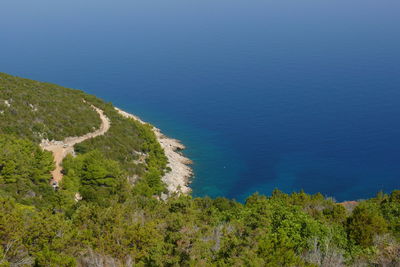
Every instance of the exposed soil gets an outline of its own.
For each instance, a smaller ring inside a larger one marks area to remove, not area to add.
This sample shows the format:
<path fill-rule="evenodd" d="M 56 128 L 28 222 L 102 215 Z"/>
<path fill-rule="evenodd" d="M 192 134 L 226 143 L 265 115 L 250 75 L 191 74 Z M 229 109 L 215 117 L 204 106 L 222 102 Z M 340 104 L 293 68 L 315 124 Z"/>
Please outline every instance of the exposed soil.
<path fill-rule="evenodd" d="M 42 140 L 41 147 L 46 150 L 50 151 L 53 153 L 55 164 L 56 162 L 56 168 L 52 172 L 53 179 L 51 183 L 56 182 L 57 184 L 61 181 L 63 176 L 62 172 L 62 167 L 61 165 L 64 158 L 69 154 L 74 154 L 74 145 L 82 142 L 88 139 L 103 135 L 109 130 L 110 126 L 110 120 L 105 116 L 103 111 L 92 105 L 91 107 L 99 114 L 101 120 L 101 124 L 99 129 L 95 131 L 82 136 L 74 137 L 68 137 L 62 141 L 56 141 Z"/>

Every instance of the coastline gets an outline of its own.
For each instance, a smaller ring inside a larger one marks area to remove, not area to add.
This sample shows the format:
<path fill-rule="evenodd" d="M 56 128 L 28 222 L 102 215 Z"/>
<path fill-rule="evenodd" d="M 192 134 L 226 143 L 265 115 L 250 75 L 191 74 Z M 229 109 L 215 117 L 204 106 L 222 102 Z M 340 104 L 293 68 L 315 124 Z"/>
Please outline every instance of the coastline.
<path fill-rule="evenodd" d="M 180 141 L 176 139 L 170 138 L 162 134 L 161 130 L 153 126 L 153 131 L 157 139 L 161 146 L 164 150 L 165 154 L 168 159 L 168 163 L 167 165 L 171 170 L 162 177 L 162 181 L 166 184 L 169 194 L 176 193 L 188 194 L 191 192 L 191 188 L 189 187 L 190 179 L 193 175 L 193 169 L 187 165 L 192 164 L 192 161 L 188 158 L 182 155 L 180 151 L 185 149 L 185 147 Z M 143 124 L 147 124 L 138 117 L 134 115 L 115 107 L 119 114 L 127 118 L 131 118 Z"/>

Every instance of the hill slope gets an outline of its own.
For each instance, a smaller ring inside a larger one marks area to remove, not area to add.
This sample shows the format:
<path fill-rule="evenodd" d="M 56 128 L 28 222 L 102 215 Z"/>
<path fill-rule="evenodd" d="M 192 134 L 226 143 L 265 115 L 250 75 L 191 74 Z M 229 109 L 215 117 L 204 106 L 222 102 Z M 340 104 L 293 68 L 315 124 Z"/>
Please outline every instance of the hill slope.
<path fill-rule="evenodd" d="M 167 162 L 165 155 L 154 134 L 150 125 L 143 125 L 132 119 L 125 118 L 118 113 L 111 104 L 105 102 L 94 96 L 86 94 L 82 91 L 65 88 L 57 85 L 30 80 L 9 75 L 4 73 L 0 73 L 0 134 L 7 134 L 28 139 L 39 144 L 43 139 L 56 140 L 60 141 L 72 136 L 81 136 L 99 129 L 101 123 L 98 113 L 90 106 L 93 105 L 103 111 L 105 115 L 111 122 L 111 127 L 105 134 L 88 140 L 75 146 L 75 151 L 79 154 L 87 153 L 91 151 L 98 150 L 108 159 L 117 161 L 126 174 L 133 182 L 141 178 L 143 189 L 149 194 L 157 194 L 165 190 L 165 186 L 161 181 Z M 139 155 L 144 160 L 139 160 Z"/>
<path fill-rule="evenodd" d="M 380 193 L 373 199 L 349 203 L 338 203 L 319 194 L 310 195 L 303 192 L 288 194 L 276 190 L 269 196 L 254 194 L 243 203 L 223 198 L 196 198 L 174 195 L 162 202 L 156 197 L 165 189 L 160 179 L 165 169 L 166 158 L 150 127 L 119 115 L 112 105 L 82 92 L 1 74 L 0 93 L 3 101 L 0 124 L 0 266 L 253 266 L 400 266 L 400 190 L 388 194 Z M 75 145 L 76 156 L 67 156 L 63 163 L 63 178 L 59 189 L 55 190 L 49 185 L 50 173 L 55 167 L 51 153 L 40 148 L 39 144 L 42 137 L 53 137 L 60 140 L 70 135 L 76 136 L 90 132 L 99 125 L 98 116 L 90 105 L 100 108 L 111 122 L 110 129 L 104 134 Z M 73 108 L 89 114 L 79 114 L 63 105 L 53 111 L 51 107 L 61 95 L 69 96 Z M 134 175 L 141 177 L 133 184 L 131 179 Z M 32 127 L 32 120 L 43 126 Z M 78 202 L 77 191 L 82 198 Z M 46 99 L 38 97 L 43 93 Z M 66 122 L 58 125 L 58 120 Z M 73 130 L 67 126 L 77 126 Z"/>
<path fill-rule="evenodd" d="M 89 105 L 85 105 L 82 101 L 85 95 L 82 91 L 68 89 L 60 86 L 16 77 L 0 72 L 0 133 L 12 134 L 28 138 L 37 142 L 44 138 L 58 140 L 62 140 L 69 136 L 79 136 L 91 131 L 100 126 L 100 120 L 97 114 Z"/>

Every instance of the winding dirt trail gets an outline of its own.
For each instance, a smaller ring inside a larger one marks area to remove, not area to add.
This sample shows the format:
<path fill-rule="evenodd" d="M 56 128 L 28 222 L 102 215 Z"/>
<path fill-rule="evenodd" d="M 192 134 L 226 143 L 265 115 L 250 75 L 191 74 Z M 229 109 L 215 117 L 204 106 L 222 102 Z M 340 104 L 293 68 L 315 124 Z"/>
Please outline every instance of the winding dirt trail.
<path fill-rule="evenodd" d="M 41 147 L 44 149 L 49 151 L 53 153 L 55 164 L 56 162 L 56 168 L 52 172 L 53 179 L 52 183 L 56 182 L 57 186 L 60 181 L 61 181 L 63 176 L 62 172 L 62 167 L 61 165 L 64 158 L 69 154 L 73 154 L 74 150 L 74 145 L 82 142 L 88 139 L 103 135 L 109 130 L 110 126 L 110 121 L 103 111 L 95 106 L 91 105 L 91 106 L 99 115 L 102 123 L 99 129 L 95 131 L 82 136 L 74 137 L 68 137 L 62 141 L 54 141 L 42 140 Z"/>

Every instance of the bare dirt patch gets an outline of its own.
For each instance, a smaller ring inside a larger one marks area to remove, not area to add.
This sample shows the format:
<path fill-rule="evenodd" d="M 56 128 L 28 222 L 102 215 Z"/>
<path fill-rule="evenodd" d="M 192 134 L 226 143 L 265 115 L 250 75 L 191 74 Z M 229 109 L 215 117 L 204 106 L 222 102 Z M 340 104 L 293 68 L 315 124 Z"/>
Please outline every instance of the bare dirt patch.
<path fill-rule="evenodd" d="M 56 168 L 52 172 L 53 179 L 52 182 L 56 182 L 57 184 L 61 181 L 63 176 L 62 172 L 62 167 L 61 165 L 64 158 L 69 154 L 74 154 L 74 145 L 82 142 L 88 139 L 103 135 L 109 130 L 110 126 L 110 121 L 107 117 L 102 110 L 92 105 L 91 107 L 99 114 L 101 120 L 101 124 L 99 129 L 95 131 L 82 136 L 74 137 L 68 137 L 62 141 L 56 141 L 42 140 L 40 146 L 44 149 L 53 153 L 55 164 L 56 162 Z"/>

